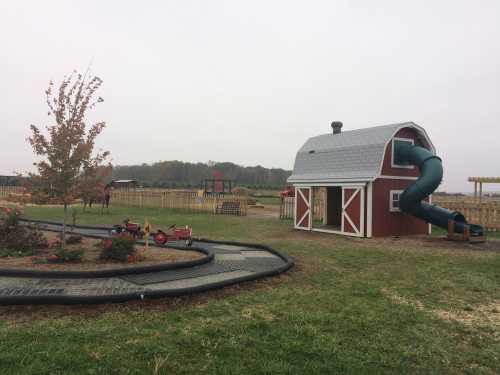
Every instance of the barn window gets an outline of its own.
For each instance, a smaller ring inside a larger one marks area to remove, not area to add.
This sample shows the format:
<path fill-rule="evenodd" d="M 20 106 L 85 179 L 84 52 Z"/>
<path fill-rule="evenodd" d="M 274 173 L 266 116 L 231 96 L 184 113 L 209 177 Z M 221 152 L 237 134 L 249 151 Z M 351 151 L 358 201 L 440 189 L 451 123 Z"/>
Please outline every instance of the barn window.
<path fill-rule="evenodd" d="M 392 212 L 400 212 L 399 204 L 400 196 L 403 191 L 404 190 L 391 190 L 390 193 L 389 206 L 389 210 Z"/>
<path fill-rule="evenodd" d="M 400 138 L 394 137 L 392 140 L 392 152 L 391 163 L 391 167 L 396 168 L 404 168 L 413 169 L 414 167 L 415 166 L 411 165 L 406 161 L 398 160 L 398 159 L 395 155 L 395 149 L 397 144 L 400 143 L 409 143 L 413 145 L 414 145 L 414 140 L 410 138 Z"/>

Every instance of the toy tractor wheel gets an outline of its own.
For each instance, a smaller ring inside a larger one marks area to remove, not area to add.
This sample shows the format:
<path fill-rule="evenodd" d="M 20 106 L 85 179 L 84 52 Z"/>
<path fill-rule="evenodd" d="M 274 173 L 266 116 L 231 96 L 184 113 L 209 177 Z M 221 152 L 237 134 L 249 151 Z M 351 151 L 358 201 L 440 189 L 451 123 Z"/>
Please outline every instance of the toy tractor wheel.
<path fill-rule="evenodd" d="M 163 233 L 161 232 L 154 235 L 154 240 L 157 245 L 164 245 L 167 241 L 167 236 Z"/>
<path fill-rule="evenodd" d="M 116 225 L 112 227 L 108 232 L 110 236 L 115 236 L 121 233 L 122 231 L 122 230 L 121 226 Z"/>

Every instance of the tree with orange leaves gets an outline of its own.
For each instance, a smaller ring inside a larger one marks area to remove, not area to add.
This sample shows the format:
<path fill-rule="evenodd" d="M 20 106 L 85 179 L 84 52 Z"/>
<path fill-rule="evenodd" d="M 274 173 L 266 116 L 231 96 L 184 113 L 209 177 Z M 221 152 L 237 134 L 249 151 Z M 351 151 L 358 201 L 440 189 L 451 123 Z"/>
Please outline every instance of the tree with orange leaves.
<path fill-rule="evenodd" d="M 31 135 L 28 140 L 35 153 L 41 160 L 33 164 L 37 167 L 38 174 L 30 174 L 32 191 L 61 201 L 64 207 L 63 234 L 63 247 L 65 243 L 66 226 L 68 215 L 68 207 L 80 194 L 81 182 L 85 172 L 98 167 L 109 157 L 109 151 L 94 153 L 94 146 L 96 138 L 105 127 L 105 122 L 97 122 L 88 126 L 85 117 L 88 111 L 94 109 L 97 104 L 104 101 L 100 96 L 95 98 L 96 92 L 102 84 L 102 80 L 96 76 L 83 75 L 75 71 L 71 74 L 64 77 L 57 92 L 54 92 L 54 84 L 51 80 L 48 88 L 45 92 L 47 104 L 49 108 L 48 115 L 53 118 L 53 123 L 46 126 L 47 134 L 43 134 L 37 126 L 31 125 Z"/>
<path fill-rule="evenodd" d="M 101 202 L 102 203 L 106 180 L 110 175 L 113 167 L 109 164 L 105 166 L 99 165 L 92 166 L 84 169 L 79 179 L 79 187 L 78 185 L 79 196 L 83 203 L 83 211 L 86 211 L 87 206 L 91 207 L 93 203 Z"/>

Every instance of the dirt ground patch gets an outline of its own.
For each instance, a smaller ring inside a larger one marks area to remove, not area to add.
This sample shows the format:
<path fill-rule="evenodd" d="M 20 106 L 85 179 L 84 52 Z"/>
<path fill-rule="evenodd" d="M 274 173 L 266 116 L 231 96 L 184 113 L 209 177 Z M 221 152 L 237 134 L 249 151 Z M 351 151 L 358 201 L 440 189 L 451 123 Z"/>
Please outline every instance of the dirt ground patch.
<path fill-rule="evenodd" d="M 264 207 L 248 207 L 247 211 L 247 215 L 251 217 L 261 218 L 268 219 L 270 218 L 279 219 L 280 215 L 280 206 L 278 205 L 264 205 Z"/>
<path fill-rule="evenodd" d="M 35 256 L 17 257 L 4 257 L 0 258 L 0 267 L 5 268 L 28 269 L 77 271 L 84 270 L 88 271 L 95 270 L 102 270 L 114 268 L 125 268 L 129 267 L 155 265 L 161 263 L 170 263 L 182 261 L 187 261 L 201 258 L 205 255 L 196 251 L 179 250 L 168 248 L 160 248 L 152 246 L 148 248 L 144 246 L 136 246 L 136 249 L 138 261 L 130 263 L 110 260 L 105 260 L 99 259 L 101 251 L 96 245 L 102 240 L 83 237 L 81 243 L 77 244 L 67 245 L 68 249 L 84 248 L 84 254 L 81 262 L 51 263 L 35 263 L 34 260 L 38 258 L 45 258 L 54 253 L 54 250 L 48 249 L 42 249 L 38 251 Z M 45 237 L 50 241 L 58 238 L 58 233 L 52 232 L 43 232 Z"/>
<path fill-rule="evenodd" d="M 425 311 L 434 315 L 443 320 L 450 321 L 454 321 L 470 327 L 487 327 L 493 330 L 495 337 L 500 337 L 500 300 L 496 300 L 492 302 L 470 306 L 464 309 L 445 310 L 441 309 L 432 309 L 426 308 L 422 302 L 416 299 L 412 299 L 399 295 L 393 291 L 383 289 L 382 291 L 385 296 L 395 304 L 411 306 L 412 307 L 419 311 Z"/>
<path fill-rule="evenodd" d="M 454 311 L 433 310 L 431 311 L 442 319 L 456 321 L 469 326 L 487 326 L 496 330 L 498 338 L 500 335 L 500 300 L 489 303 L 476 305 L 474 306 L 469 306 L 467 309 Z"/>
<path fill-rule="evenodd" d="M 442 252 L 452 252 L 457 255 L 462 254 L 469 254 L 472 252 L 500 252 L 500 240 L 496 239 L 489 239 L 485 242 L 481 243 L 473 243 L 447 240 L 445 236 L 409 236 L 405 237 L 391 237 L 374 239 L 370 239 L 367 243 L 374 241 L 378 244 L 388 248 L 412 250 L 413 249 L 419 249 L 423 250 L 427 249 L 434 250 L 438 250 Z"/>

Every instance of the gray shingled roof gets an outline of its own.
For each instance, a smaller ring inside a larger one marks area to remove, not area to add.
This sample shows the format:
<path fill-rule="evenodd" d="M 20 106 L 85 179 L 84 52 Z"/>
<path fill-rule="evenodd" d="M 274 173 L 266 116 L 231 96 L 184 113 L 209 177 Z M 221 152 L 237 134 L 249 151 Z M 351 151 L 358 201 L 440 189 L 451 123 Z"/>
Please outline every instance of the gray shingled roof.
<path fill-rule="evenodd" d="M 365 181 L 375 179 L 380 172 L 386 145 L 398 130 L 405 127 L 415 127 L 420 133 L 424 143 L 428 143 L 430 148 L 435 151 L 423 129 L 412 122 L 401 123 L 342 132 L 338 134 L 326 134 L 310 138 L 302 147 L 297 154 L 292 175 L 287 180 L 291 183 L 310 182 L 355 181 Z"/>

